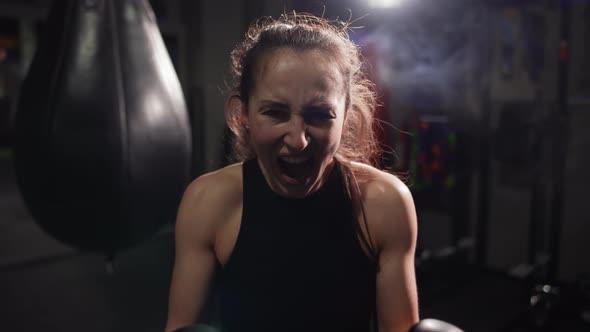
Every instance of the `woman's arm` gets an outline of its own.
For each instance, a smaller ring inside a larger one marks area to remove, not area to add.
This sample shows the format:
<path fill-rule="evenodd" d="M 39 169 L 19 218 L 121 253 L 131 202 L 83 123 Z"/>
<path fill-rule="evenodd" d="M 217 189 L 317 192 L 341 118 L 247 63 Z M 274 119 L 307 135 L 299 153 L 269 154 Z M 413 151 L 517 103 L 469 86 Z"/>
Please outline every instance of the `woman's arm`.
<path fill-rule="evenodd" d="M 185 192 L 179 207 L 175 228 L 175 259 L 169 298 L 168 316 L 165 331 L 170 332 L 185 326 L 196 324 L 206 300 L 210 283 L 213 277 L 216 261 L 214 250 L 216 215 L 212 212 L 216 210 L 211 204 L 211 191 L 207 192 L 207 183 L 212 181 L 205 176 L 198 179 L 191 183 Z"/>
<path fill-rule="evenodd" d="M 367 213 L 369 224 L 375 234 L 375 240 L 379 256 L 379 270 L 377 276 L 377 311 L 379 332 L 406 332 L 419 321 L 417 291 L 415 273 L 414 259 L 417 236 L 417 219 L 413 200 L 409 189 L 397 178 L 389 174 L 380 174 L 378 181 L 374 181 L 367 193 L 368 198 Z"/>

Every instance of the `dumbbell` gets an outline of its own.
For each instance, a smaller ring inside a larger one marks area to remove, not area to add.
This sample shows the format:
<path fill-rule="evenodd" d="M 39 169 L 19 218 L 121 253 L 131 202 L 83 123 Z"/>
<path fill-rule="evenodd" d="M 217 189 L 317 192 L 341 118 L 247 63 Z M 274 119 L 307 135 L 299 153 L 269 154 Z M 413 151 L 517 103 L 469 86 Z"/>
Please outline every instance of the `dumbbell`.
<path fill-rule="evenodd" d="M 464 331 L 453 325 L 449 323 L 436 319 L 423 319 L 411 328 L 409 332 L 464 332 Z"/>

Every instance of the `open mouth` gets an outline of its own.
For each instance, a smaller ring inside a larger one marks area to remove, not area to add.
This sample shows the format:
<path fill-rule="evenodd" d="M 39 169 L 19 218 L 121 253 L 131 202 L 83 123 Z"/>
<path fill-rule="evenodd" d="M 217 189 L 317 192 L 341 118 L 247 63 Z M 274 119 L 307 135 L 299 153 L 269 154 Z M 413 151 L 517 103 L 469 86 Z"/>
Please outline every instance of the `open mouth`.
<path fill-rule="evenodd" d="M 279 168 L 283 176 L 287 183 L 292 184 L 305 184 L 312 175 L 314 163 L 314 158 L 310 157 L 279 157 L 278 162 Z"/>

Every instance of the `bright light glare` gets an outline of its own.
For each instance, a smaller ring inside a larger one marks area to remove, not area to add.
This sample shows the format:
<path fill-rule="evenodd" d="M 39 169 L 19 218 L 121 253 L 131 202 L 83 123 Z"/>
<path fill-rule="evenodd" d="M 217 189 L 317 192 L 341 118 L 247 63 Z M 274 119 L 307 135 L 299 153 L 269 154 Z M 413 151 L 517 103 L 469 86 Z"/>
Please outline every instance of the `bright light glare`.
<path fill-rule="evenodd" d="M 374 8 L 393 8 L 398 7 L 402 4 L 403 0 L 368 0 L 369 7 L 370 6 Z"/>

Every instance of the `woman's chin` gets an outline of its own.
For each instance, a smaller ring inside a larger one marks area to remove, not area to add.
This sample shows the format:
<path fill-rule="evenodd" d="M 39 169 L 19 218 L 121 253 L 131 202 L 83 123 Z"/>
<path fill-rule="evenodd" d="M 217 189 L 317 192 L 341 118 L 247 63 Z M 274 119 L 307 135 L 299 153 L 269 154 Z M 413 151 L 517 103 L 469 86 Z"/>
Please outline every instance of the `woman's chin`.
<path fill-rule="evenodd" d="M 331 163 L 325 167 L 315 164 L 306 172 L 291 172 L 282 168 L 279 163 L 275 162 L 275 163 L 270 164 L 268 170 L 271 172 L 263 172 L 271 176 L 265 176 L 272 190 L 281 196 L 291 198 L 303 198 L 317 191 L 322 185 L 326 177 L 324 173 L 331 170 Z"/>
<path fill-rule="evenodd" d="M 308 195 L 313 192 L 312 186 L 314 181 L 312 177 L 310 176 L 299 178 L 294 178 L 289 176 L 285 174 L 279 173 L 278 178 L 279 188 L 278 193 L 283 196 L 291 198 L 302 198 Z"/>
<path fill-rule="evenodd" d="M 288 175 L 284 174 L 280 174 L 281 181 L 287 185 L 290 186 L 297 186 L 299 187 L 308 185 L 311 181 L 311 176 L 307 176 L 298 178 L 292 177 Z"/>

